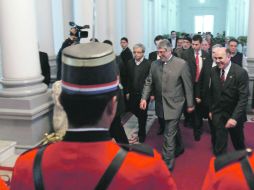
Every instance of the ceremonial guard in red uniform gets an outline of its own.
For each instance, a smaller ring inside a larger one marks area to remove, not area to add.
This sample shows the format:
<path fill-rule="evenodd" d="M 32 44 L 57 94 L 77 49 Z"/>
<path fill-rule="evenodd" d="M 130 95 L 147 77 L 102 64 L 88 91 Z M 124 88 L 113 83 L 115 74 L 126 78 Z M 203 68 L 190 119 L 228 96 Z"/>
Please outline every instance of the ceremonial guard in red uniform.
<path fill-rule="evenodd" d="M 202 190 L 254 190 L 254 177 L 253 173 L 254 163 L 254 156 L 251 149 L 245 149 L 247 150 L 242 150 L 222 155 L 216 158 L 212 158 L 210 164 L 205 180 L 203 184 Z"/>
<path fill-rule="evenodd" d="M 91 42 L 68 47 L 63 52 L 63 59 L 62 92 L 60 96 L 60 101 L 64 108 L 68 117 L 69 127 L 62 141 L 33 149 L 21 155 L 16 162 L 13 174 L 11 185 L 11 190 L 31 190 L 35 189 L 56 190 L 62 190 L 119 189 L 123 190 L 127 189 L 138 190 L 146 189 L 175 190 L 176 186 L 171 174 L 162 160 L 160 154 L 145 145 L 119 145 L 112 141 L 108 129 L 115 115 L 117 100 L 116 96 L 118 91 L 118 82 L 116 74 L 115 59 L 112 46 L 101 43 Z"/>

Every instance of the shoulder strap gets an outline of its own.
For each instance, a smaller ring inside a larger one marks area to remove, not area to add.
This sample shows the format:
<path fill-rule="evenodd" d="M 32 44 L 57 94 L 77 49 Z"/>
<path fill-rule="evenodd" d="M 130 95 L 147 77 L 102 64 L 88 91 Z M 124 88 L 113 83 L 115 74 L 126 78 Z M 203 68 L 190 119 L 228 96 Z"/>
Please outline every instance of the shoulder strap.
<path fill-rule="evenodd" d="M 96 187 L 95 190 L 103 190 L 107 189 L 107 188 L 110 184 L 112 180 L 121 166 L 127 154 L 127 151 L 121 148 L 120 148 L 118 152 L 104 173 Z"/>
<path fill-rule="evenodd" d="M 219 156 L 215 159 L 214 165 L 215 169 L 216 172 L 220 170 L 226 166 L 234 162 L 236 162 L 240 160 L 247 155 L 248 155 L 248 152 L 245 150 L 238 150 L 240 151 L 236 151 L 232 152 Z"/>
<path fill-rule="evenodd" d="M 247 183 L 250 189 L 250 190 L 254 190 L 254 175 L 250 164 L 248 158 L 252 153 L 252 150 L 248 148 L 246 150 L 242 150 L 233 152 L 217 157 L 214 163 L 215 169 L 216 172 L 220 170 L 226 166 L 234 162 L 240 162 L 241 166 L 243 172 Z"/>
<path fill-rule="evenodd" d="M 124 149 L 120 148 L 118 152 L 107 169 L 104 173 L 96 187 L 95 190 L 102 190 L 107 189 L 111 182 L 114 177 L 122 164 L 127 154 L 127 151 Z M 42 169 L 41 165 L 42 159 L 43 154 L 47 146 L 42 146 L 38 151 L 35 157 L 33 168 L 33 172 L 34 180 L 35 190 L 44 190 L 44 186 L 42 173 Z"/>
<path fill-rule="evenodd" d="M 241 161 L 241 166 L 246 180 L 249 186 L 250 190 L 254 190 L 254 175 L 248 159 L 248 156 L 244 157 Z"/>
<path fill-rule="evenodd" d="M 33 166 L 33 172 L 34 182 L 35 190 L 44 190 L 43 178 L 42 173 L 42 169 L 41 165 L 42 157 L 44 152 L 47 147 L 48 146 L 42 146 L 38 151 L 35 157 L 34 163 Z"/>
<path fill-rule="evenodd" d="M 154 157 L 154 153 L 153 149 L 149 146 L 145 144 L 117 144 L 127 151 L 131 151 L 136 152 L 142 154 L 144 154 L 151 157 Z"/>

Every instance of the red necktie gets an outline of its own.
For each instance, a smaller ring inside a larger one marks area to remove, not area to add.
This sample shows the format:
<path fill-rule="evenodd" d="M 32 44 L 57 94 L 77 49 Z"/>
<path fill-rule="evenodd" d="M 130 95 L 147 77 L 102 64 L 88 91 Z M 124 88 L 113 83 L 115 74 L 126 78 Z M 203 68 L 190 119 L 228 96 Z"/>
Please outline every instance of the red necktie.
<path fill-rule="evenodd" d="M 199 65 L 199 53 L 200 52 L 196 51 L 196 58 L 195 56 L 196 62 L 196 76 L 195 81 L 197 82 L 199 79 L 200 72 Z"/>
<path fill-rule="evenodd" d="M 224 83 L 225 79 L 225 70 L 223 69 L 222 68 L 221 73 L 220 79 L 222 84 Z"/>

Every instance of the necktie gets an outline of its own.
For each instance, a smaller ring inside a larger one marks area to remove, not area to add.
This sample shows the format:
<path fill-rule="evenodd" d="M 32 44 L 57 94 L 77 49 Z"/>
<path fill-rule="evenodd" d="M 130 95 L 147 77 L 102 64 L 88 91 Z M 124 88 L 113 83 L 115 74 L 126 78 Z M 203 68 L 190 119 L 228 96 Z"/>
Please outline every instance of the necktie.
<path fill-rule="evenodd" d="M 200 71 L 199 66 L 199 53 L 200 52 L 196 51 L 196 57 L 195 55 L 196 63 L 196 76 L 195 81 L 197 82 L 199 79 L 200 72 L 199 69 Z"/>
<path fill-rule="evenodd" d="M 225 79 L 225 70 L 223 69 L 222 68 L 221 73 L 220 79 L 222 84 L 224 83 Z"/>

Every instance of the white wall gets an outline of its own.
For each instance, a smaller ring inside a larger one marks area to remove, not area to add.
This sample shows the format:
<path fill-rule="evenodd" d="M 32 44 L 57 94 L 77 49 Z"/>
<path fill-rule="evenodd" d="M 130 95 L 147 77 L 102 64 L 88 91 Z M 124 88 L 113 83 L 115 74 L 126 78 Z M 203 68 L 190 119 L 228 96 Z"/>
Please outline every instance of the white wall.
<path fill-rule="evenodd" d="M 179 9 L 180 17 L 180 26 L 179 30 L 185 32 L 190 33 L 194 33 L 195 28 L 194 27 L 194 16 L 207 15 L 214 15 L 214 30 L 213 34 L 220 33 L 225 30 L 226 19 L 227 1 L 225 0 L 205 0 L 205 3 L 201 4 L 200 2 L 199 4 L 199 0 L 180 0 L 180 11 Z"/>
<path fill-rule="evenodd" d="M 231 36 L 238 37 L 238 36 L 247 35 L 248 27 L 248 23 L 249 5 L 249 0 L 241 0 L 241 3 L 239 3 L 239 0 L 228 0 L 227 18 L 226 27 L 226 34 L 227 36 Z"/>
<path fill-rule="evenodd" d="M 150 52 L 155 50 L 156 48 L 153 41 L 154 41 L 155 36 L 160 35 L 168 34 L 173 30 L 179 31 L 179 18 L 178 16 L 179 12 L 177 11 L 178 7 L 178 1 L 176 0 L 144 0 L 144 23 L 145 21 L 144 28 L 145 26 L 144 35 L 144 44 L 146 47 L 146 54 L 147 56 Z"/>

